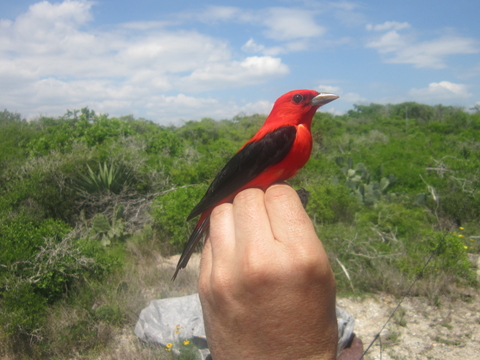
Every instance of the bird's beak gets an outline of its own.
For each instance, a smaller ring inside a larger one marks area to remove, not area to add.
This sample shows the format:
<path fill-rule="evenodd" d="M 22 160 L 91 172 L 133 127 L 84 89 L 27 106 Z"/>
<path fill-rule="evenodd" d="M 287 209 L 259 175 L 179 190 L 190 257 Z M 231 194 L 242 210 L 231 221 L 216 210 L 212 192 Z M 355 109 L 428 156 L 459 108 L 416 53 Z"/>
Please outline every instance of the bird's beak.
<path fill-rule="evenodd" d="M 321 106 L 326 104 L 338 98 L 339 98 L 339 96 L 331 93 L 320 93 L 320 94 L 316 96 L 312 99 L 311 103 L 316 106 Z"/>

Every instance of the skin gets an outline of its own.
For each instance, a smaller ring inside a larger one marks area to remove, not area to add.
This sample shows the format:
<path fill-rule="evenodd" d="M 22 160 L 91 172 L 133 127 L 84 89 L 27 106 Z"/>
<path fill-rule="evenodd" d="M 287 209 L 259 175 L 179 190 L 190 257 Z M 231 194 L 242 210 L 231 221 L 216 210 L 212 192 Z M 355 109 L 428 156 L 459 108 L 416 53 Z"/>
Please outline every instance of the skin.
<path fill-rule="evenodd" d="M 335 280 L 325 251 L 315 232 L 311 221 L 303 208 L 295 191 L 286 184 L 270 186 L 265 192 L 260 189 L 248 189 L 241 192 L 235 197 L 233 204 L 227 203 L 217 206 L 212 212 L 210 234 L 203 251 L 199 284 L 199 293 L 203 308 L 206 331 L 212 358 L 216 360 L 257 359 L 336 359 L 337 325 L 335 310 Z"/>

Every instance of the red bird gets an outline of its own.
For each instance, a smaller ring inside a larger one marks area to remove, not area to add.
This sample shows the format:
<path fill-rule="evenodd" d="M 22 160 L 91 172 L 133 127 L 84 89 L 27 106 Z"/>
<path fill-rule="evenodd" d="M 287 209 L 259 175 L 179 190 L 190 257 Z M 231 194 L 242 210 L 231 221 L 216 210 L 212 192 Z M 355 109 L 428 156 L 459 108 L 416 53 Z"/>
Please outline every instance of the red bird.
<path fill-rule="evenodd" d="M 215 207 L 223 203 L 232 202 L 235 196 L 241 191 L 248 188 L 259 188 L 264 191 L 275 182 L 286 180 L 296 175 L 309 159 L 312 149 L 311 124 L 313 116 L 318 108 L 338 98 L 338 96 L 330 93 L 321 93 L 311 90 L 296 90 L 286 93 L 277 99 L 270 114 L 261 128 L 227 163 L 217 175 L 207 190 L 205 195 L 188 216 L 187 221 L 201 214 L 200 218 L 183 251 L 172 279 L 175 279 L 180 269 L 185 268 L 195 247 L 209 227 L 210 214 Z"/>

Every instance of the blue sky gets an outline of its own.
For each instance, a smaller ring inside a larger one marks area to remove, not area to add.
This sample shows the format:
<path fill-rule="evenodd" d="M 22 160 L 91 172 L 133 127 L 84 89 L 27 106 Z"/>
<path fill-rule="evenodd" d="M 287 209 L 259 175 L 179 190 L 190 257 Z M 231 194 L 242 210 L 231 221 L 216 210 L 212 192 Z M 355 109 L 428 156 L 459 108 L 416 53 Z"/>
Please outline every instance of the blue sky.
<path fill-rule="evenodd" d="M 240 113 L 268 113 L 275 99 L 287 91 L 304 88 L 337 93 L 341 98 L 321 109 L 338 114 L 348 111 L 354 104 L 416 102 L 472 107 L 480 103 L 480 1 L 411 0 L 395 1 L 322 1 L 306 0 L 226 1 L 68 0 L 60 1 L 0 0 L 0 106 L 30 119 L 42 115 L 55 116 L 87 106 L 97 112 L 115 116 L 131 114 L 165 124 L 181 124 L 182 120 L 210 117 L 217 119 L 230 118 Z"/>

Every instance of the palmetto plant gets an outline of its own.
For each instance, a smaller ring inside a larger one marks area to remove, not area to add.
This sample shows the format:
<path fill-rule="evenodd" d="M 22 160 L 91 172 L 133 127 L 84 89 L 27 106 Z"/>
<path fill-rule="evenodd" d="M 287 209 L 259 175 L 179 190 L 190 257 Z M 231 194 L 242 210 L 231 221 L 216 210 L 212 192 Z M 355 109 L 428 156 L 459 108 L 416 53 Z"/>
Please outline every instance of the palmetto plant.
<path fill-rule="evenodd" d="M 79 174 L 77 178 L 74 179 L 75 187 L 78 193 L 83 195 L 97 193 L 107 191 L 118 194 L 122 191 L 124 187 L 129 185 L 133 182 L 134 174 L 133 169 L 123 164 L 116 165 L 112 163 L 108 164 L 105 161 L 102 166 L 99 162 L 98 167 L 98 171 L 95 171 L 87 164 L 88 173 L 84 174 Z"/>

